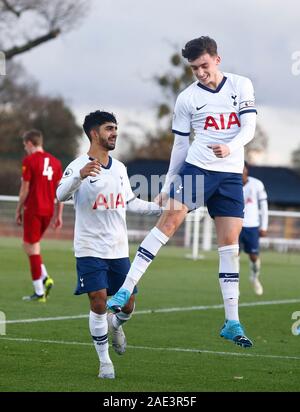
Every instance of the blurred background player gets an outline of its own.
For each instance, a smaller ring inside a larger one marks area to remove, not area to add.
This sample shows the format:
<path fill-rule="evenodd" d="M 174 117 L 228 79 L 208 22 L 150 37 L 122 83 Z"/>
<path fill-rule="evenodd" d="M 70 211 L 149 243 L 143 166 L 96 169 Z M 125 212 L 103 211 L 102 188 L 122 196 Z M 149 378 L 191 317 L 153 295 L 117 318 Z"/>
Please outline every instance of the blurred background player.
<path fill-rule="evenodd" d="M 263 182 L 256 178 L 248 176 L 249 166 L 247 162 L 245 162 L 243 173 L 243 184 L 244 200 L 245 204 L 243 225 L 239 240 L 240 246 L 249 256 L 250 262 L 250 281 L 256 294 L 261 296 L 263 293 L 263 287 L 259 279 L 261 265 L 261 261 L 259 255 L 259 238 L 267 236 L 268 220 L 268 207 L 267 194 Z"/>
<path fill-rule="evenodd" d="M 90 141 L 90 148 L 87 154 L 82 155 L 69 164 L 57 189 L 57 196 L 60 201 L 65 201 L 73 197 L 75 208 L 75 222 L 74 245 L 78 279 L 75 295 L 87 293 L 90 301 L 89 327 L 100 362 L 99 378 L 115 379 L 114 367 L 109 355 L 108 344 L 108 329 L 112 336 L 112 345 L 117 354 L 124 354 L 126 347 L 126 340 L 122 325 L 131 318 L 134 309 L 135 289 L 122 309 L 119 314 L 106 313 L 106 304 L 107 296 L 115 293 L 123 283 L 130 267 L 128 242 L 126 222 L 126 209 L 136 213 L 161 215 L 161 209 L 156 203 L 148 202 L 136 198 L 131 188 L 125 165 L 119 161 L 109 156 L 109 152 L 115 148 L 117 136 L 117 121 L 113 114 L 99 110 L 86 116 L 83 126 L 84 130 Z"/>
<path fill-rule="evenodd" d="M 157 224 L 146 237 L 139 248 L 125 282 L 119 292 L 107 302 L 110 309 L 117 310 L 127 301 L 134 287 L 142 276 L 160 249 L 176 231 L 184 220 L 188 212 L 206 203 L 210 215 L 214 218 L 217 236 L 219 257 L 219 282 L 224 301 L 225 315 L 225 322 L 219 335 L 243 347 L 249 347 L 253 344 L 246 336 L 243 328 L 239 321 L 238 307 L 239 291 L 239 235 L 242 227 L 243 211 L 244 207 L 242 177 L 244 162 L 244 146 L 253 139 L 256 125 L 256 112 L 253 86 L 248 78 L 229 73 L 224 73 L 219 70 L 221 59 L 218 54 L 216 41 L 206 36 L 202 36 L 187 43 L 181 54 L 187 59 L 197 80 L 180 93 L 176 101 L 172 127 L 175 137 L 164 192 L 169 190 L 169 182 L 173 184 L 166 208 Z M 195 135 L 193 143 L 189 146 L 189 138 L 192 128 Z M 191 176 L 192 180 L 185 184 L 185 176 Z M 201 178 L 205 185 L 200 183 Z M 174 179 L 178 175 L 179 179 Z"/>
<path fill-rule="evenodd" d="M 19 198 L 15 218 L 18 225 L 23 224 L 23 248 L 29 259 L 34 291 L 33 295 L 29 296 L 24 296 L 23 300 L 31 301 L 46 302 L 46 299 L 54 283 L 52 278 L 48 274 L 45 266 L 42 260 L 41 253 L 40 240 L 49 225 L 55 210 L 55 217 L 54 226 L 59 229 L 62 225 L 62 216 L 63 204 L 57 202 L 55 207 L 55 198 L 57 185 L 61 178 L 62 174 L 62 169 L 60 161 L 52 155 L 43 150 L 43 137 L 41 132 L 37 130 L 28 130 L 23 136 L 23 142 L 25 150 L 28 156 L 25 157 L 22 164 L 22 181 L 19 194 Z"/>

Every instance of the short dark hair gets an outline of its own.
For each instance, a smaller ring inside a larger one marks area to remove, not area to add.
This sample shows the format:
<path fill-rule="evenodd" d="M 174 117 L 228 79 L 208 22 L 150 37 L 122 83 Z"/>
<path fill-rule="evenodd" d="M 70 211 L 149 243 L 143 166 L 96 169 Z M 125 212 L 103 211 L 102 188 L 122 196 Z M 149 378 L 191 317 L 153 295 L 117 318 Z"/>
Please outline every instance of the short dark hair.
<path fill-rule="evenodd" d="M 98 110 L 97 111 L 89 113 L 85 118 L 83 125 L 83 128 L 89 140 L 91 140 L 90 133 L 91 130 L 105 123 L 111 122 L 117 124 L 116 116 L 112 113 Z"/>
<path fill-rule="evenodd" d="M 36 129 L 32 129 L 25 132 L 22 137 L 24 142 L 28 143 L 26 142 L 30 141 L 34 146 L 42 146 L 43 144 L 43 137 L 42 132 Z"/>
<path fill-rule="evenodd" d="M 201 37 L 191 40 L 185 45 L 184 49 L 182 49 L 182 56 L 190 61 L 192 61 L 196 59 L 202 55 L 203 54 L 207 53 L 211 56 L 214 56 L 218 54 L 217 49 L 217 44 L 215 40 L 207 36 L 201 36 Z"/>

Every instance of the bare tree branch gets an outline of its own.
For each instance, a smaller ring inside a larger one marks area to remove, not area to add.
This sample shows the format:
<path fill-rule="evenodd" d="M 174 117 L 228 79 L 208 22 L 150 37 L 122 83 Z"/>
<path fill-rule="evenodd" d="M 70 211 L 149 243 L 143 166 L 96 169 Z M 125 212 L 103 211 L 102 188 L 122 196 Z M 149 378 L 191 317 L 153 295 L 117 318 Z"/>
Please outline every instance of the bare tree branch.
<path fill-rule="evenodd" d="M 0 10 L 2 14 L 7 14 L 12 13 L 15 17 L 20 18 L 22 14 L 26 11 L 33 10 L 36 8 L 36 1 L 32 0 L 0 0 Z"/>
<path fill-rule="evenodd" d="M 1 1 L 6 9 L 6 10 L 11 12 L 19 18 L 21 14 L 21 12 L 17 10 L 6 0 L 1 0 Z"/>
<path fill-rule="evenodd" d="M 55 38 L 60 34 L 60 29 L 55 29 L 57 30 L 53 30 L 47 34 L 38 38 L 34 40 L 29 41 L 25 44 L 21 46 L 16 46 L 8 50 L 4 51 L 7 60 L 9 60 L 15 56 L 31 49 L 45 42 Z"/>
<path fill-rule="evenodd" d="M 91 0 L 21 0 L 0 0 L 0 49 L 4 51 L 8 60 L 41 44 L 55 38 L 61 34 L 77 27 L 79 23 L 85 16 L 91 5 Z"/>

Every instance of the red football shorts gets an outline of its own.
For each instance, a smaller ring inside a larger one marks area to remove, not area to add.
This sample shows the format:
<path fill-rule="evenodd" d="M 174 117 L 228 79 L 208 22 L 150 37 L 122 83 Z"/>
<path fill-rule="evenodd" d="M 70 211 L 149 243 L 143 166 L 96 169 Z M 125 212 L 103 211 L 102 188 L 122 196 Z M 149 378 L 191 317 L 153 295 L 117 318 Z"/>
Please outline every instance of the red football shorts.
<path fill-rule="evenodd" d="M 39 242 L 42 236 L 46 230 L 50 223 L 52 216 L 44 216 L 34 215 L 24 211 L 23 220 L 23 238 L 24 242 L 33 244 L 34 243 Z"/>

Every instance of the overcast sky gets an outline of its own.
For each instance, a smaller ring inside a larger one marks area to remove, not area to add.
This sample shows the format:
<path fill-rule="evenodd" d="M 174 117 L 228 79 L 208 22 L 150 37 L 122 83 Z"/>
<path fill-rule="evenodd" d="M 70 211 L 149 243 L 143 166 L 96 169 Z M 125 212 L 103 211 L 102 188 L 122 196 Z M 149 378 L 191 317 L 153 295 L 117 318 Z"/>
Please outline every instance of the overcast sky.
<path fill-rule="evenodd" d="M 269 149 L 267 161 L 274 164 L 288 164 L 290 152 L 300 144 L 300 75 L 292 74 L 293 53 L 300 50 L 300 3 L 296 0 L 253 0 L 246 2 L 235 0 L 159 0 L 91 0 L 92 6 L 89 14 L 79 28 L 17 58 L 38 81 L 42 92 L 62 95 L 74 110 L 80 123 L 87 112 L 100 108 L 114 111 L 120 119 L 120 128 L 126 128 L 126 122 L 136 120 L 143 121 L 146 127 L 153 127 L 153 107 L 161 98 L 161 93 L 151 80 L 154 75 L 161 74 L 170 69 L 169 58 L 174 51 L 179 51 L 188 40 L 203 35 L 208 35 L 216 39 L 222 59 L 221 69 L 250 77 L 255 87 L 260 123 L 269 135 Z"/>

